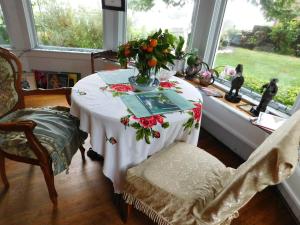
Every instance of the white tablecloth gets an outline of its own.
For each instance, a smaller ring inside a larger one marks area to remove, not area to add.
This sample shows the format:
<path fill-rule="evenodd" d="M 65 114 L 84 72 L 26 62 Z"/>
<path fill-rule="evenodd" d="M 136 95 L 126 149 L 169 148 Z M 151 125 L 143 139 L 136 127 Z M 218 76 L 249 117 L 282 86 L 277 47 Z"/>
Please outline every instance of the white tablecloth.
<path fill-rule="evenodd" d="M 202 97 L 199 91 L 193 86 L 187 82 L 179 78 L 174 77 L 168 82 L 161 83 L 161 88 L 171 89 L 175 90 L 188 100 L 192 101 L 195 105 L 195 109 L 184 112 L 176 112 L 167 114 L 153 118 L 139 119 L 135 118 L 128 110 L 126 106 L 122 101 L 119 96 L 123 94 L 133 94 L 133 92 L 121 92 L 131 88 L 129 85 L 119 85 L 107 86 L 97 74 L 93 74 L 80 80 L 73 88 L 72 95 L 71 114 L 80 119 L 80 128 L 84 131 L 89 133 L 92 149 L 104 157 L 103 172 L 113 183 L 114 189 L 116 193 L 121 192 L 127 168 L 138 164 L 154 153 L 162 149 L 175 141 L 182 141 L 197 145 L 200 127 L 201 117 Z"/>

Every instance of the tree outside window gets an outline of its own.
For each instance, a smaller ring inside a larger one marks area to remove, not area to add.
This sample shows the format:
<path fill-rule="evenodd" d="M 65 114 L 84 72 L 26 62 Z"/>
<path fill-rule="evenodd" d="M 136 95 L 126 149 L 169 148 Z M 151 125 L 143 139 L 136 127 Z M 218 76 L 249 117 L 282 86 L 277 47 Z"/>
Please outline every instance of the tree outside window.
<path fill-rule="evenodd" d="M 90 48 L 95 49 L 103 47 L 103 35 L 102 12 L 101 0 L 31 0 L 33 14 L 38 42 L 39 45 L 80 48 Z"/>
<path fill-rule="evenodd" d="M 0 45 L 6 45 L 10 43 L 9 38 L 6 27 L 3 14 L 1 7 L 0 5 Z"/>
<path fill-rule="evenodd" d="M 160 29 L 167 29 L 173 34 L 177 36 L 183 36 L 187 40 L 188 40 L 192 25 L 192 18 L 194 7 L 194 0 L 128 0 L 127 3 L 128 10 L 127 11 L 127 39 L 130 40 L 136 38 L 147 37 L 151 33 Z"/>

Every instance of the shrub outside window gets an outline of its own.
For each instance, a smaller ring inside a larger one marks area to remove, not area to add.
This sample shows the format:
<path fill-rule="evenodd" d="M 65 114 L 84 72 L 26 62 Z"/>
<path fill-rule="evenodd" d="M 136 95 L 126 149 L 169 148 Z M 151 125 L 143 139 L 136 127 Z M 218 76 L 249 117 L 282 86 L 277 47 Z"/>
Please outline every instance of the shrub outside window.
<path fill-rule="evenodd" d="M 88 48 L 95 49 L 103 47 L 103 34 L 102 9 L 101 0 L 31 0 L 31 2 L 35 28 L 37 36 L 38 45 L 65 47 L 74 48 Z"/>
<path fill-rule="evenodd" d="M 246 92 L 250 93 L 261 93 L 261 86 L 270 81 L 271 78 L 279 78 L 279 91 L 275 97 L 275 101 L 285 106 L 278 108 L 285 109 L 287 112 L 295 102 L 297 97 L 300 92 L 300 5 L 297 1 L 286 1 L 280 6 L 265 0 L 261 5 L 259 1 L 237 0 L 228 0 L 227 7 L 225 13 L 219 45 L 215 59 L 214 66 L 222 75 L 220 80 L 230 80 L 231 77 L 222 72 L 226 66 L 234 67 L 238 64 L 244 64 L 244 74 L 245 80 L 244 87 L 248 89 Z"/>
<path fill-rule="evenodd" d="M 9 38 L 7 31 L 7 30 L 4 19 L 3 13 L 0 5 L 0 45 L 8 45 L 10 43 Z"/>
<path fill-rule="evenodd" d="M 130 40 L 136 38 L 145 38 L 151 33 L 160 29 L 168 29 L 169 31 L 177 36 L 182 35 L 186 41 L 188 39 L 191 31 L 193 10 L 194 10 L 194 0 L 182 0 L 178 1 L 168 0 L 147 0 L 143 1 L 135 0 L 127 0 L 127 39 Z"/>

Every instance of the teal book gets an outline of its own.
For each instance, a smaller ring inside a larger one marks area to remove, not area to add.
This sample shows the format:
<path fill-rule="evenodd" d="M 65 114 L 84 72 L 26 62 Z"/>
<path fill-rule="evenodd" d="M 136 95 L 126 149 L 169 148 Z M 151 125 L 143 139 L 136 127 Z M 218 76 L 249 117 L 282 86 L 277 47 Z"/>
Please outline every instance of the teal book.
<path fill-rule="evenodd" d="M 148 93 L 138 94 L 136 96 L 138 99 L 152 115 L 156 114 L 160 114 L 177 111 L 181 110 L 178 106 L 171 101 L 163 92 L 152 92 Z"/>
<path fill-rule="evenodd" d="M 163 90 L 165 91 L 160 91 L 146 92 L 133 95 L 127 95 L 121 96 L 122 100 L 127 107 L 135 116 L 139 118 L 144 117 L 148 117 L 152 115 L 162 114 L 191 109 L 195 107 L 192 103 L 174 91 L 170 90 Z"/>

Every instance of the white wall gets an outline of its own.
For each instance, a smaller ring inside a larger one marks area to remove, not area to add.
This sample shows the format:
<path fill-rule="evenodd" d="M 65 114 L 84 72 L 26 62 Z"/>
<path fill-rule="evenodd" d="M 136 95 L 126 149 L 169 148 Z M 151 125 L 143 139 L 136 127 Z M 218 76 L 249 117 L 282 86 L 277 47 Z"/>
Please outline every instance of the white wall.
<path fill-rule="evenodd" d="M 28 53 L 23 57 L 28 63 L 28 71 L 35 70 L 53 71 L 62 72 L 78 72 L 82 74 L 82 77 L 91 74 L 91 58 L 90 53 L 67 52 L 47 51 L 34 50 Z M 95 70 L 104 70 L 116 68 L 120 67 L 109 62 L 105 62 L 102 60 L 95 60 Z"/>

